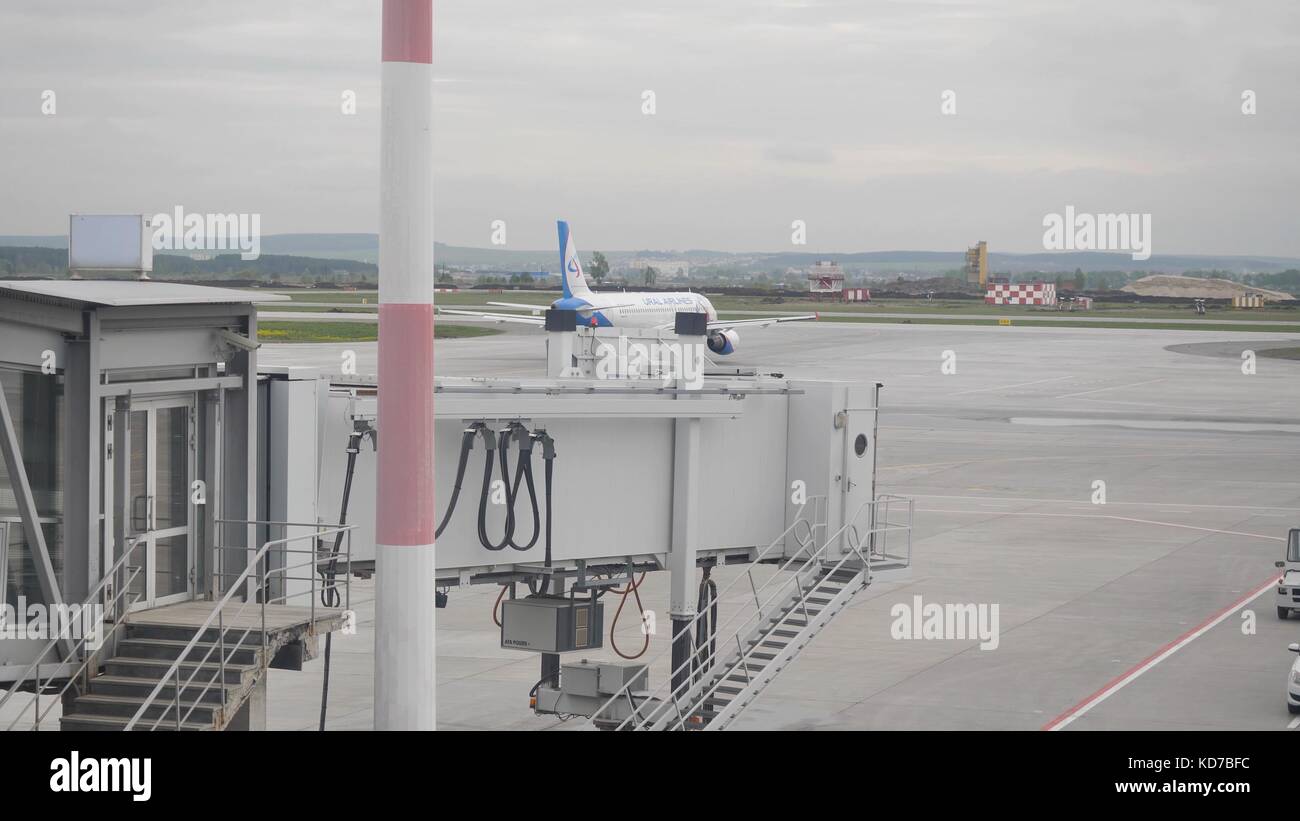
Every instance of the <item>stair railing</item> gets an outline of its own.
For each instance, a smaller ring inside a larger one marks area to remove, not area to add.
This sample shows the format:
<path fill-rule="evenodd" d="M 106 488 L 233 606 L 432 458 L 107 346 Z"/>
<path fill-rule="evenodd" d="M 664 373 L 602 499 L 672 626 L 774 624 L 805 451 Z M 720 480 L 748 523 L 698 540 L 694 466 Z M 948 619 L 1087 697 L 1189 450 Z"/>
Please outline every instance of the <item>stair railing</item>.
<path fill-rule="evenodd" d="M 805 630 L 814 620 L 807 613 L 807 599 L 820 588 L 823 582 L 843 570 L 848 562 L 855 557 L 861 564 L 859 575 L 867 573 L 867 559 L 861 550 L 861 545 L 855 533 L 846 526 L 830 538 L 838 538 L 839 533 L 848 533 L 849 548 L 833 566 L 812 583 L 805 586 L 798 583 L 797 576 L 790 580 L 795 586 L 795 601 L 785 609 L 781 619 L 772 624 L 771 629 L 775 629 L 798 610 L 802 612 L 805 622 Z M 691 699 L 692 703 L 684 716 L 678 707 L 678 719 L 665 729 L 674 730 L 683 727 L 690 718 L 701 710 L 738 667 L 744 669 L 747 686 L 754 680 L 748 670 L 750 657 L 764 646 L 761 640 L 752 641 L 747 651 L 744 646 L 739 630 L 736 634 L 739 658 L 732 662 L 701 691 Z M 766 669 L 768 661 L 758 661 L 754 666 Z M 761 631 L 760 636 L 771 632 Z"/>
<path fill-rule="evenodd" d="M 765 619 L 772 613 L 782 609 L 782 603 L 791 602 L 790 608 L 801 605 L 808 591 L 816 587 L 817 579 L 805 589 L 804 579 L 807 572 L 818 567 L 830 546 L 849 529 L 847 525 L 835 530 L 819 548 L 812 552 L 786 578 L 781 575 L 804 550 L 798 551 L 758 588 L 754 590 L 754 605 L 752 613 L 745 618 L 732 635 L 740 659 L 726 664 L 728 674 L 740 664 L 749 680 L 749 657 L 759 644 L 755 642 L 747 653 L 743 643 L 756 631 L 760 633 Z M 684 724 L 726 676 L 715 676 L 698 686 L 684 680 L 680 686 L 670 687 L 674 678 L 695 661 L 705 670 L 711 669 L 723 650 L 706 652 L 704 659 L 698 659 L 698 652 L 672 672 L 646 701 L 653 702 L 659 692 L 670 686 L 667 695 L 677 715 L 677 725 Z M 735 613 L 718 627 L 719 634 L 740 616 L 750 610 L 747 606 Z M 661 709 L 645 717 L 639 724 L 655 723 L 663 718 Z M 635 713 L 622 722 L 616 729 L 624 729 L 628 722 L 637 717 Z M 732 641 L 718 642 L 729 654 Z M 688 698 L 687 694 L 698 687 L 701 692 Z M 755 667 L 761 669 L 764 665 L 755 660 Z M 686 701 L 686 712 L 682 708 L 681 701 Z M 753 584 L 752 569 L 747 572 Z"/>
<path fill-rule="evenodd" d="M 790 580 L 795 586 L 796 600 L 784 609 L 782 617 L 763 631 L 761 619 L 758 625 L 758 636 L 768 635 L 798 611 L 803 615 L 806 629 L 813 621 L 807 610 L 808 600 L 824 583 L 851 566 L 850 562 L 856 557 L 864 577 L 862 585 L 870 583 L 871 568 L 883 562 L 897 566 L 910 564 L 911 531 L 913 500 L 897 496 L 883 495 L 872 501 L 863 503 L 844 527 L 828 537 L 823 550 L 838 539 L 841 533 L 846 535 L 849 548 L 832 567 L 824 572 L 811 584 L 804 586 L 796 573 Z M 678 708 L 679 720 L 666 729 L 679 729 L 693 715 L 698 712 L 738 668 L 743 668 L 747 685 L 753 681 L 749 671 L 749 657 L 763 647 L 761 639 L 752 642 L 747 651 L 739 640 L 741 631 L 737 631 L 739 658 L 713 679 L 712 684 L 692 699 L 694 703 L 684 717 Z M 873 554 L 871 548 L 879 534 L 883 545 L 890 531 L 905 530 L 907 534 L 907 552 L 904 557 L 882 552 Z M 887 513 L 889 505 L 906 502 L 907 522 L 891 522 Z M 857 522 L 862 513 L 869 508 L 871 512 L 870 524 L 864 533 L 859 534 Z M 887 510 L 884 515 L 879 514 L 876 508 L 882 506 Z M 766 668 L 768 661 L 754 666 Z"/>
<path fill-rule="evenodd" d="M 786 568 L 801 553 L 816 541 L 816 530 L 825 528 L 824 519 L 827 500 L 825 496 L 812 496 L 800 509 L 795 518 L 786 529 L 755 555 L 751 562 L 751 567 L 743 576 L 738 576 L 719 590 L 713 599 L 720 602 L 741 579 L 748 579 L 755 597 L 759 593 L 753 582 L 752 565 L 763 561 L 779 547 L 784 548 L 786 538 L 792 535 L 799 546 L 781 567 Z M 653 658 L 646 666 L 649 667 L 671 652 L 671 645 L 684 636 L 689 636 L 707 613 L 707 609 L 698 613 L 673 635 L 669 650 Z M 594 722 L 603 713 L 620 697 L 627 699 L 632 706 L 634 716 L 638 708 L 632 701 L 630 682 L 622 687 L 593 713 L 590 720 Z M 690 670 L 691 659 L 699 658 L 695 649 L 689 659 L 675 670 L 673 675 L 684 669 Z M 800 536 L 799 531 L 802 525 L 804 533 Z M 806 517 L 811 513 L 811 519 Z"/>
<path fill-rule="evenodd" d="M 883 494 L 877 497 L 878 508 L 873 519 L 873 528 L 866 540 L 867 556 L 871 566 L 888 565 L 905 567 L 910 566 L 912 546 L 912 525 L 915 509 L 915 499 L 889 494 Z M 905 541 L 901 549 L 891 547 L 889 543 L 889 535 L 900 531 L 905 535 Z M 896 510 L 901 507 L 905 516 L 905 520 L 896 522 L 891 519 L 891 510 Z"/>
<path fill-rule="evenodd" d="M 857 524 L 865 511 L 875 512 L 878 507 L 909 500 L 894 496 L 882 497 L 862 503 L 845 525 L 826 537 L 819 548 L 809 551 L 816 542 L 807 543 L 800 541 L 800 547 L 760 585 L 755 584 L 753 567 L 734 579 L 718 594 L 718 598 L 743 578 L 750 582 L 753 604 L 741 608 L 715 630 L 719 635 L 742 615 L 753 609 L 732 635 L 740 654 L 738 663 L 749 677 L 749 657 L 758 644 L 745 653 L 744 641 L 752 631 L 761 629 L 775 602 L 791 602 L 790 608 L 799 607 L 807 618 L 805 581 L 808 571 L 819 567 L 827 551 L 843 535 L 847 534 L 850 547 L 830 572 L 834 573 L 843 567 L 848 559 L 856 557 L 868 570 L 873 562 L 869 554 L 862 551 L 863 542 L 889 530 L 910 529 L 910 506 L 908 524 L 890 522 L 887 517 L 873 515 L 867 521 L 877 523 L 860 533 Z M 639 726 L 660 720 L 670 704 L 684 721 L 702 701 L 692 698 L 685 715 L 678 700 L 698 685 L 699 679 L 688 675 L 674 688 L 671 682 L 685 671 L 711 668 L 722 653 L 736 653 L 730 647 L 732 639 L 717 642 L 717 650 L 707 644 L 692 648 L 686 660 L 670 672 L 665 681 L 637 704 L 631 693 L 631 681 L 606 701 L 592 716 L 593 723 L 619 698 L 626 700 L 631 709 L 628 716 L 615 729 L 625 729 L 633 721 Z M 687 635 L 705 614 L 698 614 L 673 636 L 673 643 Z M 756 561 L 786 538 L 790 527 L 754 560 Z M 663 703 L 654 704 L 666 686 L 670 688 Z M 650 666 L 671 653 L 671 647 L 651 661 Z M 790 570 L 798 559 L 799 564 L 787 578 L 781 575 Z M 651 710 L 648 714 L 643 711 L 648 704 Z"/>
<path fill-rule="evenodd" d="M 145 729 L 155 730 L 170 714 L 178 731 L 217 680 L 226 688 L 226 668 L 241 650 L 256 649 L 258 676 L 269 665 L 266 623 L 267 604 L 281 604 L 296 596 L 310 595 L 310 621 L 315 624 L 318 594 L 343 587 L 342 610 L 350 609 L 351 532 L 356 525 L 332 525 L 319 523 L 275 522 L 260 520 L 216 520 L 220 524 L 265 525 L 313 529 L 312 532 L 266 541 L 250 558 L 228 587 L 227 591 L 128 722 L 124 730 L 133 730 L 170 682 L 173 686 L 171 710 L 163 709 Z M 345 547 L 343 582 L 325 581 L 320 568 L 339 561 L 339 557 L 319 551 L 318 545 L 324 538 L 344 534 Z M 250 624 L 231 645 L 226 638 L 226 633 L 238 631 L 239 618 L 251 604 L 259 610 L 259 643 L 245 647 L 245 642 L 255 629 Z M 309 590 L 272 597 L 268 585 L 274 576 L 280 576 L 286 591 L 292 581 L 311 581 Z M 256 579 L 255 596 L 243 599 L 229 619 L 236 626 L 226 627 L 226 609 L 251 577 Z M 215 622 L 217 641 L 213 642 L 201 659 L 192 662 L 189 656 Z M 286 555 L 286 565 L 268 570 L 265 559 L 273 548 Z M 217 655 L 216 669 L 210 678 L 194 682 L 215 651 Z M 308 553 L 313 558 L 298 564 L 288 564 L 288 555 Z M 306 577 L 290 577 L 287 572 L 304 567 L 313 568 Z M 310 540 L 310 548 L 291 549 L 288 544 Z M 182 682 L 181 667 L 188 664 L 194 670 Z M 186 697 L 194 700 L 188 710 L 180 712 Z M 190 697 L 185 694 L 192 687 L 202 687 Z M 217 549 L 247 551 L 242 547 L 226 547 Z M 215 573 L 216 579 L 231 574 Z M 335 612 L 341 608 L 321 607 Z"/>
<path fill-rule="evenodd" d="M 144 565 L 130 565 L 129 560 L 135 550 L 145 544 L 141 538 L 129 539 L 122 554 L 80 605 L 77 614 L 84 629 L 86 622 L 83 612 L 100 605 L 101 595 L 108 591 L 103 601 L 103 619 L 96 619 L 95 630 L 85 632 L 70 648 L 71 655 L 63 661 L 72 663 L 92 639 L 98 644 L 82 657 L 80 665 L 69 674 L 57 674 L 42 680 L 40 665 L 58 645 L 68 646 L 72 624 L 68 624 L 49 640 L 35 658 L 18 677 L 0 702 L 0 711 L 29 680 L 33 682 L 34 694 L 30 704 L 32 708 L 32 730 L 39 730 L 41 722 L 55 706 L 60 705 L 67 690 L 79 682 L 84 686 L 90 677 L 90 665 L 97 657 L 93 651 L 108 643 L 125 622 L 125 617 L 131 606 L 143 594 L 132 590 L 133 584 L 142 571 Z M 46 702 L 42 709 L 41 699 L 45 689 L 66 676 L 66 681 Z M 10 732 L 26 714 L 26 707 L 4 728 Z M 113 626 L 105 632 L 105 624 L 110 622 Z"/>

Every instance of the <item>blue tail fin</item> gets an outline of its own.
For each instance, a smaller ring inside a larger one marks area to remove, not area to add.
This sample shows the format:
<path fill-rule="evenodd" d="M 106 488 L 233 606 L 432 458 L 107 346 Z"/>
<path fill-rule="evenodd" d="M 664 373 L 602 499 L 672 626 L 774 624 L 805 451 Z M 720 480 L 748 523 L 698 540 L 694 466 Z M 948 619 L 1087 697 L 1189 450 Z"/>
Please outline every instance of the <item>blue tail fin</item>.
<path fill-rule="evenodd" d="M 586 297 L 592 293 L 586 281 L 568 223 L 564 221 L 557 221 L 559 244 L 562 266 L 562 282 L 563 294 L 565 298 L 577 297 Z"/>

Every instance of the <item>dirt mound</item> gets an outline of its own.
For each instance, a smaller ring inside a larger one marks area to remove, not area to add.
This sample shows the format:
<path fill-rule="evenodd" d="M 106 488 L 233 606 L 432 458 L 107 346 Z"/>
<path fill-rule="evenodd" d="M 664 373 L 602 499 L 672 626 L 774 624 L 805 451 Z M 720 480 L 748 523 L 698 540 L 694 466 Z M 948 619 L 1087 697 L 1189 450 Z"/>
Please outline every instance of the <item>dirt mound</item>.
<path fill-rule="evenodd" d="M 1295 299 L 1292 295 L 1284 292 L 1249 286 L 1228 280 L 1176 276 L 1172 275 L 1155 275 L 1142 278 L 1122 287 L 1123 291 L 1144 296 L 1219 299 L 1230 299 L 1235 296 L 1248 293 L 1262 294 L 1266 301 Z"/>

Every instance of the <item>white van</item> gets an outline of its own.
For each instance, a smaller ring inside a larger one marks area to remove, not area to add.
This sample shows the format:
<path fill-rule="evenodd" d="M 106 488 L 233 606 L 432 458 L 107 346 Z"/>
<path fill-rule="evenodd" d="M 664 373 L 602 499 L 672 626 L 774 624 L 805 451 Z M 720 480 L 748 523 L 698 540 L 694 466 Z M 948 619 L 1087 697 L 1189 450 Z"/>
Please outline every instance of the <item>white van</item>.
<path fill-rule="evenodd" d="M 1300 612 L 1300 528 L 1291 528 L 1288 534 L 1285 556 L 1285 560 L 1277 562 L 1275 566 L 1282 569 L 1282 573 L 1277 592 L 1277 614 L 1279 619 L 1287 619 L 1291 612 Z"/>

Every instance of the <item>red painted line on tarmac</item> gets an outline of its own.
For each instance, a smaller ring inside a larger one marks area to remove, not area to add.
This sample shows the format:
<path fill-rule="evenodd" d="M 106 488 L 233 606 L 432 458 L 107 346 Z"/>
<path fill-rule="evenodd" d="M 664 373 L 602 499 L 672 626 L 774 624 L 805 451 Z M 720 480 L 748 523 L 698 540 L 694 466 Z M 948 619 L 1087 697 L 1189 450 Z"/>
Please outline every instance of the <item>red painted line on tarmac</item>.
<path fill-rule="evenodd" d="M 1275 574 L 1268 581 L 1229 606 L 1217 612 L 1205 621 L 1163 646 L 1138 664 L 1105 685 L 1043 726 L 1040 730 L 1047 731 L 1058 730 L 1075 720 L 1177 651 L 1279 583 Z"/>

